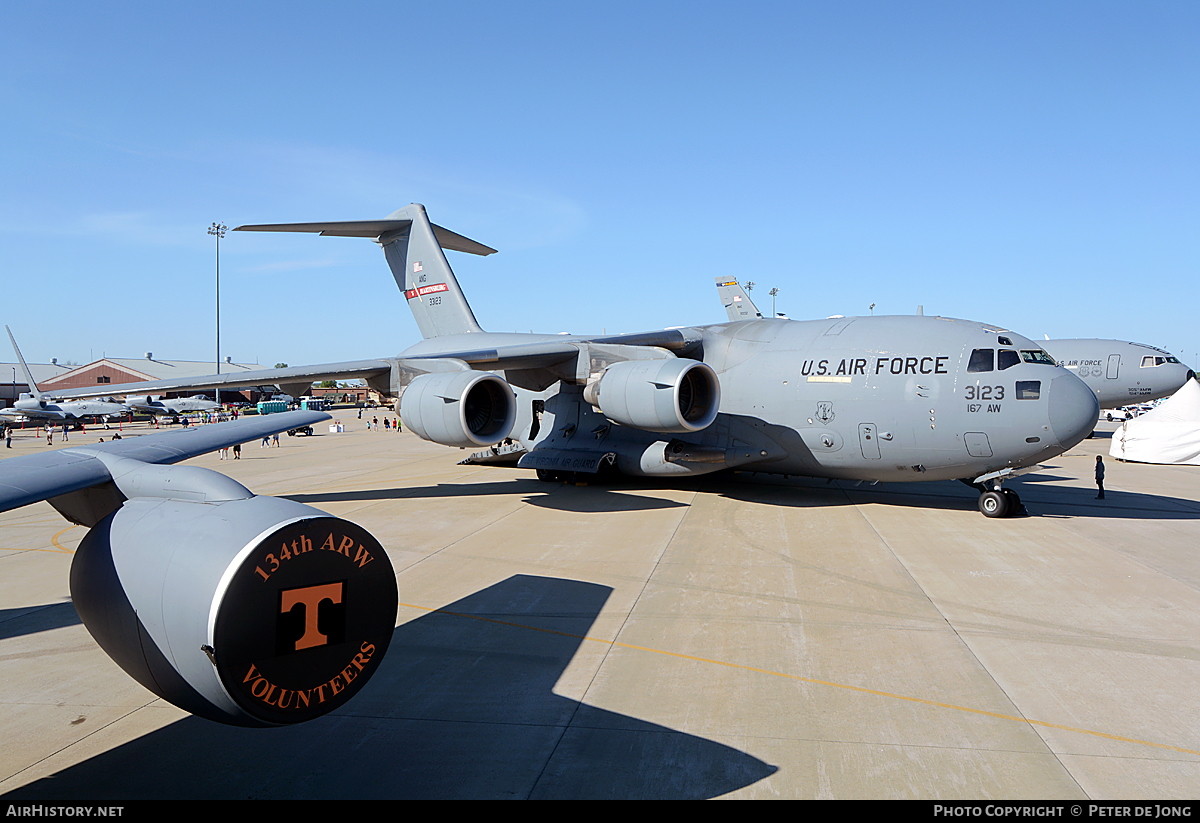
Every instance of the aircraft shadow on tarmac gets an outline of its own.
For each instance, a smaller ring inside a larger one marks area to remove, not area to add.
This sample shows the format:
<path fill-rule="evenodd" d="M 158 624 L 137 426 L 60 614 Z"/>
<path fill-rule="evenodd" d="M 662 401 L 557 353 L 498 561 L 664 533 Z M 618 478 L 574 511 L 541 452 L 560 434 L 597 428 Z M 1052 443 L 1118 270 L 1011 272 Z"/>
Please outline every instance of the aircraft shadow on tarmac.
<path fill-rule="evenodd" d="M 398 627 L 380 669 L 359 695 L 335 714 L 298 726 L 267 730 L 239 729 L 189 717 L 7 794 L 4 799 L 269 798 L 709 798 L 740 789 L 775 773 L 777 768 L 731 747 L 556 695 L 552 691 L 612 591 L 609 587 L 574 580 L 517 575 Z"/>
<path fill-rule="evenodd" d="M 527 504 L 546 508 L 581 513 L 645 510 L 681 507 L 689 504 L 638 493 L 668 489 L 710 493 L 741 501 L 804 508 L 853 505 L 870 502 L 935 510 L 977 510 L 978 496 L 973 489 L 952 481 L 933 483 L 867 483 L 747 473 L 738 474 L 674 480 L 616 477 L 579 487 L 522 479 L 477 483 L 446 483 L 433 486 L 284 495 L 287 499 L 312 505 L 333 502 L 362 501 L 416 498 L 447 498 L 497 494 L 523 494 Z M 1076 479 L 1065 475 L 1036 473 L 1024 475 L 1005 485 L 1019 492 L 1030 516 L 1164 519 L 1183 520 L 1200 519 L 1200 501 L 1109 489 L 1103 502 L 1095 501 L 1095 488 L 1045 485 Z M 1028 484 L 1040 484 L 1033 488 L 1024 488 Z"/>
<path fill-rule="evenodd" d="M 682 507 L 688 504 L 628 493 L 601 485 L 590 485 L 587 493 L 571 495 L 551 494 L 565 488 L 563 484 L 548 484 L 540 481 L 519 479 L 484 483 L 456 484 L 440 484 L 433 486 L 323 493 L 311 493 L 280 495 L 296 502 L 319 506 L 323 503 L 419 498 L 464 497 L 498 494 L 505 495 L 524 495 L 524 502 L 541 507 L 584 513 L 643 510 Z"/>
<path fill-rule="evenodd" d="M 35 634 L 45 631 L 76 625 L 81 622 L 71 602 L 65 601 L 48 605 L 13 609 L 0 609 L 0 640 Z"/>

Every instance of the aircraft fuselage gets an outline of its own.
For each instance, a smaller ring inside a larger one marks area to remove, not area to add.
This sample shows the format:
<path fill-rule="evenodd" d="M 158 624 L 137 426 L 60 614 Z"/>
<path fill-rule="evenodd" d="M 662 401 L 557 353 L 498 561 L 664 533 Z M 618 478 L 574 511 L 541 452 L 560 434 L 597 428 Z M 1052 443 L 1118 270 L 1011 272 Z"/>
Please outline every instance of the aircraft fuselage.
<path fill-rule="evenodd" d="M 19 416 L 28 419 L 56 421 L 72 421 L 93 418 L 116 418 L 128 412 L 127 408 L 118 404 L 99 401 L 83 401 L 56 402 L 25 397 L 16 401 L 6 416 Z"/>
<path fill-rule="evenodd" d="M 979 323 L 945 318 L 904 316 L 843 318 L 810 321 L 756 320 L 681 329 L 698 344 L 686 354 L 711 366 L 719 378 L 721 398 L 716 422 L 699 432 L 669 435 L 614 424 L 583 398 L 582 386 L 563 380 L 539 392 L 516 387 L 518 418 L 512 434 L 529 452 L 520 465 L 557 471 L 593 470 L 588 456 L 612 454 L 621 473 L 636 475 L 689 475 L 734 467 L 765 472 L 874 481 L 973 479 L 992 472 L 1029 466 L 1061 453 L 1087 437 L 1099 412 L 1095 397 L 1079 379 L 1054 363 L 1039 346 L 1021 335 Z M 482 333 L 424 340 L 401 355 L 433 354 L 437 349 L 497 347 L 549 341 L 586 340 L 560 336 Z M 541 401 L 540 419 L 535 420 L 535 401 Z"/>
<path fill-rule="evenodd" d="M 1134 403 L 1145 402 L 1172 395 L 1196 374 L 1169 352 L 1149 345 L 1113 340 L 1068 339 L 1044 341 L 1044 347 L 1059 364 L 1079 377 L 1096 393 L 1101 408 L 1116 408 Z"/>

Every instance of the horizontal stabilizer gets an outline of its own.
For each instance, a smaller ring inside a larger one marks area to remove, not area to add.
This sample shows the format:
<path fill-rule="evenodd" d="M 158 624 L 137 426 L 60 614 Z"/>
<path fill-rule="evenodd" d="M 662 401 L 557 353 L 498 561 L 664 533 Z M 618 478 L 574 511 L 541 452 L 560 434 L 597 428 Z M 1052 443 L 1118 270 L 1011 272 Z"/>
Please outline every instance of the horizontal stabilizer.
<path fill-rule="evenodd" d="M 235 231 L 318 233 L 323 236 L 335 236 L 377 238 L 387 233 L 408 228 L 412 221 L 408 219 L 385 219 L 379 220 L 247 225 L 236 227 Z M 494 254 L 496 250 L 437 225 L 432 225 L 434 235 L 443 249 L 464 252 L 484 256 Z"/>

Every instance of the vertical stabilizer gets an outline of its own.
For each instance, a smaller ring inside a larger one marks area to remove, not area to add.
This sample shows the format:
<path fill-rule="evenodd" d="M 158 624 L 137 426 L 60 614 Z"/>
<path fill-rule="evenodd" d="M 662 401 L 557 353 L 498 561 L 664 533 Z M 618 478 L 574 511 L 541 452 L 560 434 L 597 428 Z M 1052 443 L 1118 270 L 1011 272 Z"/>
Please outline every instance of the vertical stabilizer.
<path fill-rule="evenodd" d="M 763 317 L 736 279 L 719 276 L 716 280 L 720 298 L 727 311 L 729 321 L 735 321 L 751 319 L 759 319 Z"/>
<path fill-rule="evenodd" d="M 419 204 L 412 204 L 389 215 L 388 220 L 406 221 L 407 226 L 381 235 L 378 239 L 397 284 L 402 291 L 424 338 L 482 331 L 457 282 L 423 206 Z"/>
<path fill-rule="evenodd" d="M 42 396 L 26 363 L 16 343 L 10 328 L 6 325 L 6 330 L 26 378 L 29 386 L 30 392 L 35 400 L 41 400 Z"/>

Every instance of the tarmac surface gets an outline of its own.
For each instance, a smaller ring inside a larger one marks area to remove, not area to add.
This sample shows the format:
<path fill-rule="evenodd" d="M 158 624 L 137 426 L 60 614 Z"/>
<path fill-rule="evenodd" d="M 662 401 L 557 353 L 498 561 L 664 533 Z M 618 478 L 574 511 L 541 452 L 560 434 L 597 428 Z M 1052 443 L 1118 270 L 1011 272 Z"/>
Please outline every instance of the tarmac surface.
<path fill-rule="evenodd" d="M 349 410 L 344 433 L 282 439 L 278 450 L 248 444 L 239 462 L 208 455 L 189 462 L 226 472 L 260 494 L 285 496 L 355 521 L 379 538 L 396 568 L 400 603 L 393 640 L 380 670 L 357 697 L 333 714 L 301 726 L 264 730 L 230 728 L 193 717 L 153 696 L 109 661 L 76 617 L 67 586 L 72 553 L 84 534 L 43 503 L 0 515 L 0 792 L 6 801 L 161 798 L 680 798 L 1175 799 L 1200 797 L 1200 468 L 1123 464 L 1107 457 L 1111 424 L 1039 473 L 1012 483 L 1030 511 L 1026 517 L 989 521 L 976 510 L 977 495 L 959 483 L 869 485 L 744 475 L 670 484 L 640 481 L 584 486 L 541 483 L 528 470 L 456 465 L 467 453 L 420 441 L 409 433 L 372 432 Z M 1097 501 L 1092 476 L 1095 453 L 1105 454 L 1107 500 Z M 43 442 L 20 432 L 3 458 L 47 449 Z M 102 431 L 88 430 L 66 444 L 94 443 Z"/>

